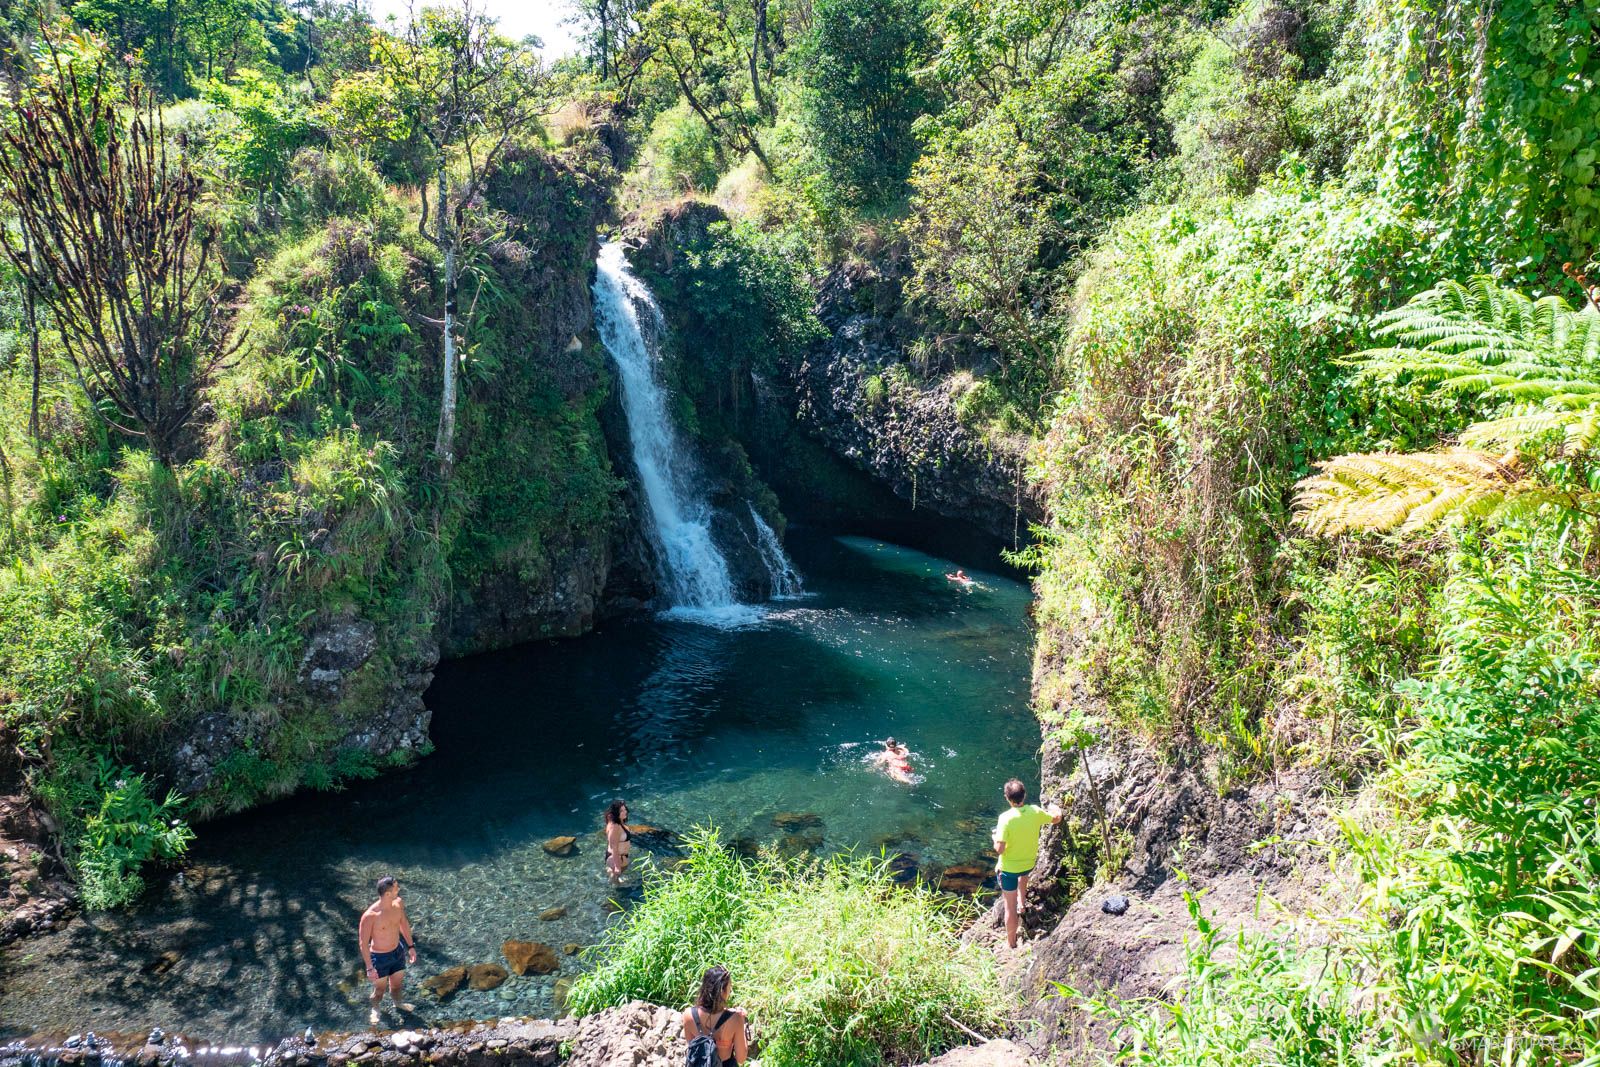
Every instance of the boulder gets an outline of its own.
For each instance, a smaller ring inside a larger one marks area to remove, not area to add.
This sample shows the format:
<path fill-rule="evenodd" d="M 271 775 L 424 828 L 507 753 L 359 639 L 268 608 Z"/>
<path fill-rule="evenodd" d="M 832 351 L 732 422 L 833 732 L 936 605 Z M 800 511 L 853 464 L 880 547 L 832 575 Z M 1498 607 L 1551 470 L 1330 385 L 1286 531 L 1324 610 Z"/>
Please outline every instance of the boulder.
<path fill-rule="evenodd" d="M 685 1062 L 687 1046 L 682 1036 L 680 1012 L 672 1009 L 638 1002 L 630 1003 L 595 1014 L 580 1020 L 566 1067 L 680 1067 Z"/>
<path fill-rule="evenodd" d="M 346 678 L 365 664 L 377 646 L 376 627 L 364 619 L 334 621 L 311 635 L 299 668 L 299 681 L 314 695 L 327 700 L 340 696 Z"/>
<path fill-rule="evenodd" d="M 467 981 L 470 989 L 477 991 L 486 991 L 495 989 L 505 982 L 508 976 L 507 970 L 497 964 L 476 964 L 467 968 Z"/>
<path fill-rule="evenodd" d="M 980 1045 L 971 1045 L 952 1050 L 928 1062 L 924 1067 L 1034 1067 L 1037 1062 L 1021 1047 L 1008 1040 L 992 1040 Z"/>
<path fill-rule="evenodd" d="M 557 836 L 544 841 L 542 845 L 543 850 L 550 855 L 562 857 L 573 855 L 577 850 L 576 836 Z"/>
<path fill-rule="evenodd" d="M 530 973 L 543 975 L 553 973 L 560 969 L 560 962 L 556 952 L 551 946 L 541 943 L 516 940 L 506 940 L 502 946 L 502 953 L 514 973 L 521 977 Z"/>
<path fill-rule="evenodd" d="M 447 1000 L 458 991 L 467 980 L 468 972 L 466 967 L 456 966 L 447 969 L 423 981 L 421 985 L 442 1001 Z"/>

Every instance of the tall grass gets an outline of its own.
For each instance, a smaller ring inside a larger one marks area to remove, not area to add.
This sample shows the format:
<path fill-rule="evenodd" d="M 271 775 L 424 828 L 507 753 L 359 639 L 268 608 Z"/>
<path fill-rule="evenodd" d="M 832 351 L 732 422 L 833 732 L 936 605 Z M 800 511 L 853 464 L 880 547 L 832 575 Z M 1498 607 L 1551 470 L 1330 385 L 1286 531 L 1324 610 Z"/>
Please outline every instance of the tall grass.
<path fill-rule="evenodd" d="M 896 887 L 879 860 L 843 857 L 818 864 L 788 863 L 768 857 L 749 863 L 725 849 L 714 829 L 693 837 L 688 858 L 672 872 L 647 875 L 645 900 L 610 932 L 597 952 L 598 966 L 575 983 L 567 1003 L 581 1015 L 637 999 L 678 1007 L 690 1003 L 704 969 L 720 962 L 733 972 L 735 1002 L 750 1012 L 764 1065 L 772 1066 L 914 1064 L 966 1040 L 960 1026 L 993 1033 L 1004 1004 L 991 955 L 960 940 L 965 904 L 924 889 Z"/>

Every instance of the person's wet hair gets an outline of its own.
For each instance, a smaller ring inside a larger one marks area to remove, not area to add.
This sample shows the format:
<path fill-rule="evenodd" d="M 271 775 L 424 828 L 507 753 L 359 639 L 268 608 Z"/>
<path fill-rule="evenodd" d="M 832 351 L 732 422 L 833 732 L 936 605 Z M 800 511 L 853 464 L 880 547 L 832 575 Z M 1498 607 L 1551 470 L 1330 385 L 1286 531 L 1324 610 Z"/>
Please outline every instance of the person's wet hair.
<path fill-rule="evenodd" d="M 1008 801 L 1014 804 L 1022 804 L 1027 798 L 1027 790 L 1023 782 L 1018 779 L 1011 779 L 1004 784 L 1004 793 Z"/>
<path fill-rule="evenodd" d="M 392 876 L 386 875 L 377 879 L 376 884 L 377 893 L 381 897 L 391 890 L 397 887 L 397 879 Z"/>
<path fill-rule="evenodd" d="M 727 968 L 721 965 L 716 965 L 704 972 L 696 1004 L 703 1012 L 718 1013 L 726 1008 L 727 997 L 731 981 L 731 975 Z"/>
<path fill-rule="evenodd" d="M 625 801 L 618 799 L 611 802 L 605 810 L 604 820 L 607 825 L 612 823 L 623 824 L 623 812 L 626 807 Z"/>

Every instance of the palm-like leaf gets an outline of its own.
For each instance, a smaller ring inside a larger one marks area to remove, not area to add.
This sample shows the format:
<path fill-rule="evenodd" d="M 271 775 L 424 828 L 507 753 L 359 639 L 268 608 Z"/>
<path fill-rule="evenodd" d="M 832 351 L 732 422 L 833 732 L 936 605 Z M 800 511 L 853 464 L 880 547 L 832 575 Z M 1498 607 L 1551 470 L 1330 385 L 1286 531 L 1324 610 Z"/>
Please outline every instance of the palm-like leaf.
<path fill-rule="evenodd" d="M 1396 344 L 1363 352 L 1355 359 L 1364 377 L 1404 377 L 1426 383 L 1441 393 L 1474 395 L 1506 405 L 1496 417 L 1476 422 L 1461 434 L 1461 447 L 1427 453 L 1347 455 L 1322 463 L 1317 474 L 1302 481 L 1296 501 L 1302 523 L 1315 533 L 1333 534 L 1354 530 L 1415 532 L 1442 522 L 1478 518 L 1494 522 L 1547 509 L 1592 511 L 1595 493 L 1551 485 L 1527 473 L 1516 453 L 1535 442 L 1550 442 L 1569 455 L 1592 451 L 1600 440 L 1600 313 L 1593 305 L 1577 312 L 1558 296 L 1531 299 L 1481 277 L 1464 284 L 1447 280 L 1376 321 L 1377 334 Z"/>

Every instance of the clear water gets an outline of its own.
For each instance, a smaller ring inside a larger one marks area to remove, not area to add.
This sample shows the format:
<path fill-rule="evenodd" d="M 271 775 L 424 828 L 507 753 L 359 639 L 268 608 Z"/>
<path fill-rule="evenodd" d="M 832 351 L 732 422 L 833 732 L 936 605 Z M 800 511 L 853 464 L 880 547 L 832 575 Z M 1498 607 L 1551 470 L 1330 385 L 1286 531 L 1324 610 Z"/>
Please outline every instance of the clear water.
<path fill-rule="evenodd" d="M 628 423 L 633 458 L 649 514 L 648 530 L 658 549 L 659 578 L 670 605 L 702 609 L 725 607 L 736 601 L 726 560 L 712 538 L 710 526 L 711 509 L 699 487 L 692 455 L 670 419 L 666 394 L 657 375 L 657 341 L 665 327 L 663 316 L 648 288 L 632 273 L 619 243 L 607 242 L 600 250 L 593 293 L 597 331 L 618 368 L 623 410 Z"/>
<path fill-rule="evenodd" d="M 168 872 L 133 915 L 80 918 L 63 931 L 15 946 L 0 957 L 0 1033 L 138 1030 L 156 1025 L 209 1040 L 250 1044 L 305 1028 L 351 1028 L 364 1023 L 365 985 L 358 973 L 355 930 L 373 878 L 388 871 L 400 878 L 423 956 L 409 978 L 419 1011 L 407 1024 L 551 1012 L 554 976 L 513 978 L 497 991 L 461 993 L 442 1006 L 414 984 L 448 965 L 500 961 L 499 946 L 507 938 L 591 945 L 614 914 L 604 873 L 599 811 L 615 795 L 630 800 L 633 820 L 679 831 L 714 821 L 729 836 L 774 843 L 786 837 L 771 818 L 779 812 L 815 812 L 824 851 L 880 847 L 912 852 L 928 868 L 979 858 L 1000 802 L 999 783 L 1014 774 L 1032 782 L 1037 773 L 1038 731 L 1027 709 L 1029 643 L 1023 622 L 1028 590 L 1015 580 L 973 570 L 978 586 L 961 589 L 943 578 L 952 563 L 876 541 L 815 536 L 790 539 L 810 594 L 772 605 L 742 625 L 668 617 L 619 622 L 579 640 L 533 645 L 446 666 L 430 692 L 437 752 L 414 769 L 331 794 L 309 795 L 205 828 L 181 877 Z M 871 745 L 889 734 L 909 743 L 921 782 L 894 784 L 862 762 Z M 563 834 L 579 835 L 578 855 L 547 856 L 540 843 Z M 563 975 L 577 973 L 582 958 L 563 956 Z M 565 906 L 561 919 L 540 921 L 542 910 Z"/>

